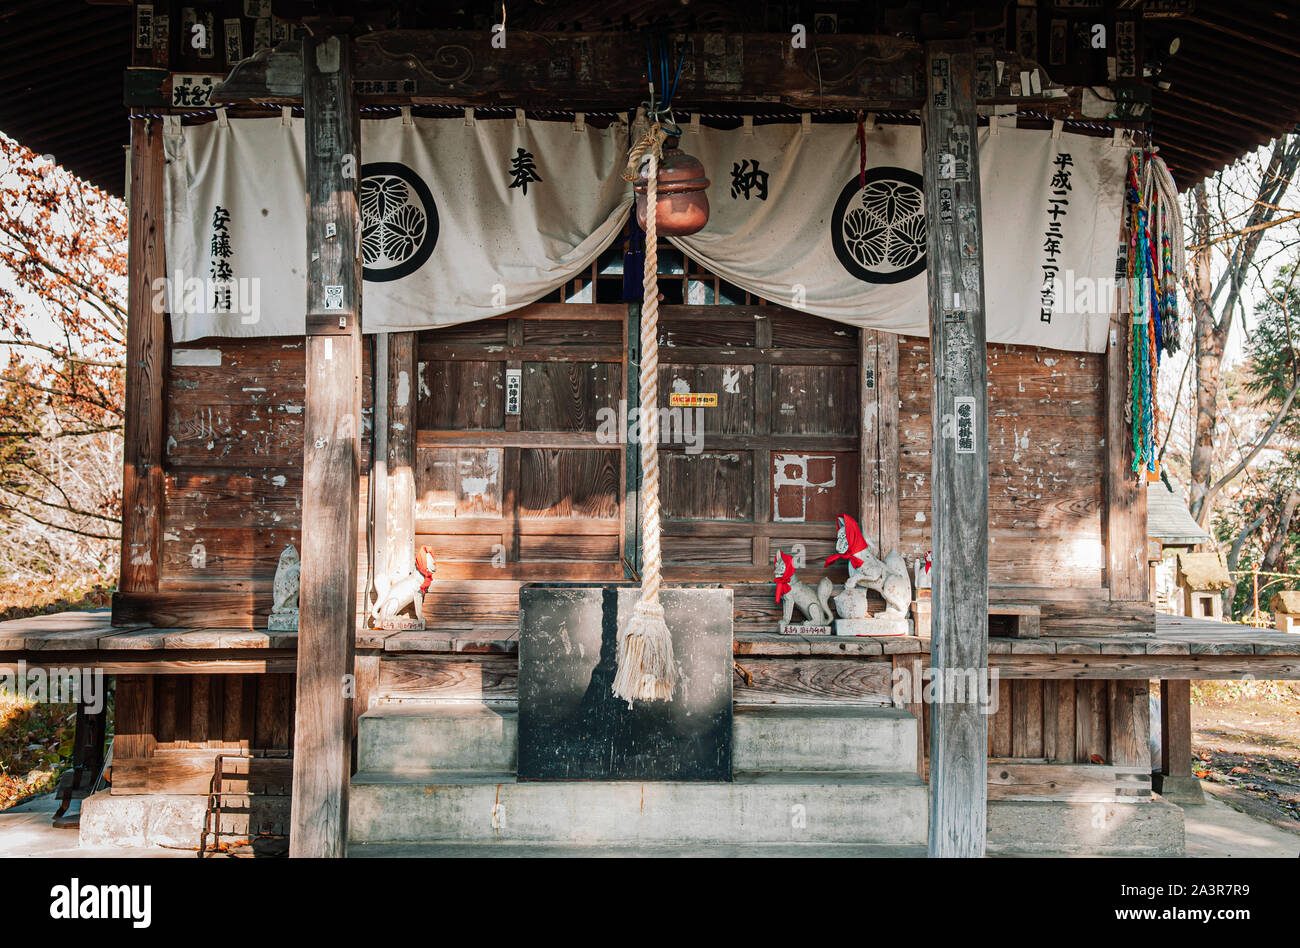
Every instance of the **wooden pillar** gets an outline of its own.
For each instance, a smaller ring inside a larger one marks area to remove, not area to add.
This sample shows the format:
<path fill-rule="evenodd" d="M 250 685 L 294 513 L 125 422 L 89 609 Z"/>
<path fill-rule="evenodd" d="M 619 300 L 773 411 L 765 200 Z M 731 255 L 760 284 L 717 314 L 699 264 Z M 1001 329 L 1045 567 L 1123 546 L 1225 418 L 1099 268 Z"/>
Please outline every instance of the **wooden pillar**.
<path fill-rule="evenodd" d="M 165 277 L 163 202 L 163 126 L 160 121 L 138 118 L 131 120 L 130 168 L 131 190 L 128 217 L 128 306 L 121 544 L 120 594 L 158 592 L 163 511 L 164 382 L 167 365 L 167 317 L 162 308 L 154 308 L 154 280 Z"/>
<path fill-rule="evenodd" d="M 1106 425 L 1107 448 L 1105 526 L 1107 583 L 1111 601 L 1148 602 L 1148 587 L 1146 489 L 1146 472 L 1132 472 L 1132 446 L 1125 414 L 1129 397 L 1130 374 L 1127 314 L 1117 313 L 1112 316 L 1107 350 Z"/>
<path fill-rule="evenodd" d="M 387 557 L 378 562 L 385 564 L 389 577 L 402 577 L 414 570 L 415 542 L 415 445 L 418 384 L 416 357 L 416 332 L 402 332 L 389 334 L 387 366 L 387 397 L 388 409 L 387 442 L 386 535 Z"/>
<path fill-rule="evenodd" d="M 389 333 L 377 333 L 371 338 L 374 347 L 373 408 L 372 416 L 373 432 L 372 452 L 370 457 L 368 522 L 369 536 L 369 570 L 367 594 L 363 606 L 370 607 L 375 591 L 375 578 L 388 569 L 388 500 L 389 496 L 388 467 L 389 397 Z"/>
<path fill-rule="evenodd" d="M 1191 771 L 1190 679 L 1173 679 L 1160 682 L 1161 746 L 1160 768 L 1153 775 L 1153 790 L 1172 802 L 1182 805 L 1205 803 L 1204 792 L 1199 780 Z"/>
<path fill-rule="evenodd" d="M 860 523 L 865 537 L 880 547 L 881 556 L 898 548 L 901 541 L 901 527 L 898 504 L 899 453 L 898 432 L 899 404 L 898 379 L 898 336 L 884 331 L 862 330 L 859 349 L 860 363 Z"/>
<path fill-rule="evenodd" d="M 987 601 L 988 490 L 985 317 L 973 48 L 969 39 L 926 42 L 927 99 L 922 111 L 924 182 L 927 224 L 927 270 L 933 373 L 932 400 L 932 532 L 933 566 L 931 665 L 939 676 L 966 676 L 973 672 L 982 681 L 987 673 Z M 931 708 L 929 856 L 982 857 L 985 851 L 988 718 L 975 696 L 946 693 Z"/>
<path fill-rule="evenodd" d="M 307 318 L 302 545 L 291 842 L 291 855 L 309 857 L 342 857 L 346 850 L 353 658 L 356 593 L 361 357 L 361 264 L 359 256 L 359 115 L 353 97 L 349 40 L 318 21 L 303 41 L 307 206 Z"/>

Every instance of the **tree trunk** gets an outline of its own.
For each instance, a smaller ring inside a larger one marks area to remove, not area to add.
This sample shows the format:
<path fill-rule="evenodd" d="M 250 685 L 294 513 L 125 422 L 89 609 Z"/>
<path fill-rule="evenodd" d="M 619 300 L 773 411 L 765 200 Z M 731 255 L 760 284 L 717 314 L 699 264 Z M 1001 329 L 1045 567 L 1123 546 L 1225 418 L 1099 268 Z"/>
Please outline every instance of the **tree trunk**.
<path fill-rule="evenodd" d="M 1259 529 L 1265 520 L 1272 505 L 1265 507 L 1258 517 L 1241 531 L 1231 545 L 1227 559 L 1227 567 L 1230 573 L 1236 570 L 1239 564 L 1241 551 L 1247 539 Z M 1235 584 L 1222 592 L 1223 606 L 1223 616 L 1232 618 L 1232 608 L 1237 588 Z"/>
<path fill-rule="evenodd" d="M 1211 274 L 1210 214 L 1204 181 L 1194 188 L 1196 247 L 1190 279 L 1186 288 L 1193 307 L 1197 385 L 1195 437 L 1191 461 L 1191 483 L 1189 487 L 1189 510 L 1203 528 L 1209 524 L 1215 492 L 1234 478 L 1239 471 L 1231 471 L 1216 485 L 1213 481 L 1213 447 L 1218 418 L 1219 372 L 1226 342 L 1242 292 L 1267 227 L 1276 220 L 1281 202 L 1300 166 L 1300 135 L 1285 135 L 1277 139 L 1259 181 L 1254 201 L 1244 225 L 1224 235 L 1236 241 L 1217 287 Z M 1222 300 L 1215 320 L 1215 303 L 1224 289 L 1228 291 Z"/>
<path fill-rule="evenodd" d="M 1212 482 L 1214 439 L 1218 419 L 1217 404 L 1220 365 L 1224 347 L 1224 336 L 1218 332 L 1212 302 L 1211 250 L 1209 243 L 1209 211 L 1205 185 L 1202 181 L 1194 189 L 1195 210 L 1194 227 L 1197 250 L 1193 258 L 1192 277 L 1188 291 L 1192 304 L 1195 333 L 1194 357 L 1196 366 L 1195 434 L 1190 467 L 1189 510 L 1203 528 L 1208 520 L 1209 508 L 1206 497 Z"/>
<path fill-rule="evenodd" d="M 1282 511 L 1270 545 L 1263 560 L 1261 567 L 1262 571 L 1273 571 L 1286 543 L 1293 518 L 1300 501 L 1300 491 L 1292 491 L 1288 496 Z"/>

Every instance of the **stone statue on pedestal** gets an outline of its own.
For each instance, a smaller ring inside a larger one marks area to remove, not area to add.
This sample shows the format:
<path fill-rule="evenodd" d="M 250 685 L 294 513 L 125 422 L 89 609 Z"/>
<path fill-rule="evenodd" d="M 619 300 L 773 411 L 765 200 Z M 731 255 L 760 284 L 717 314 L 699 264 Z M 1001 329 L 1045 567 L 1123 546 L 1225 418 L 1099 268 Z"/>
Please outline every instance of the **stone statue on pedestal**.
<path fill-rule="evenodd" d="M 436 567 L 432 551 L 425 545 L 416 554 L 415 570 L 396 579 L 381 574 L 376 576 L 375 584 L 377 593 L 376 601 L 369 612 L 374 628 L 396 630 L 423 630 L 425 626 L 422 609 L 424 595 L 427 591 Z"/>
<path fill-rule="evenodd" d="M 299 616 L 300 558 L 294 545 L 289 545 L 281 552 L 273 584 L 273 604 L 267 627 L 269 631 L 298 631 Z"/>
<path fill-rule="evenodd" d="M 849 575 L 842 592 L 832 599 L 839 619 L 835 623 L 837 635 L 900 635 L 909 633 L 908 611 L 912 596 L 912 585 L 905 562 L 897 551 L 891 551 L 883 561 L 874 555 L 853 518 L 842 514 L 838 519 L 839 525 L 835 553 L 826 560 L 827 567 L 843 558 L 849 567 Z M 885 601 L 886 609 L 875 617 L 869 614 L 866 592 L 867 588 L 879 593 Z"/>
<path fill-rule="evenodd" d="M 782 618 L 778 630 L 783 634 L 830 634 L 832 617 L 829 598 L 833 590 L 832 581 L 827 577 L 823 577 L 815 589 L 795 577 L 795 564 L 790 556 L 778 550 L 774 563 L 774 576 L 776 583 L 776 601 L 782 606 Z M 792 622 L 795 606 L 805 617 L 806 621 L 799 623 Z"/>

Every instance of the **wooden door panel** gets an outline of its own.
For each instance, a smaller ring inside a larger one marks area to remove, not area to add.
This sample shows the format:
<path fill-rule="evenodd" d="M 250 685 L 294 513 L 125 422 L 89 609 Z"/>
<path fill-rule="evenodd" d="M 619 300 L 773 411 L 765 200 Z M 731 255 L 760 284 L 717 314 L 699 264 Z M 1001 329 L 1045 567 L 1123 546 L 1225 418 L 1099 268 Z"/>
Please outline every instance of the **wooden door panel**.
<path fill-rule="evenodd" d="M 621 517 L 620 450 L 526 448 L 520 450 L 518 496 L 520 518 L 572 517 L 577 518 L 612 519 Z"/>

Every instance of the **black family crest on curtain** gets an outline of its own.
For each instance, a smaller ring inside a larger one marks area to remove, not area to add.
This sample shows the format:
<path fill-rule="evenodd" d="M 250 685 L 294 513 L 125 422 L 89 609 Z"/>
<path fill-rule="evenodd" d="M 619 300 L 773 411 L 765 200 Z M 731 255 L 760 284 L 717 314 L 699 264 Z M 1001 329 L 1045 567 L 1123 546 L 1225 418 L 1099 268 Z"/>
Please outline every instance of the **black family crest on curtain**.
<path fill-rule="evenodd" d="M 832 243 L 837 258 L 850 274 L 867 283 L 890 284 L 904 282 L 923 272 L 926 265 L 926 234 L 922 177 L 915 172 L 897 167 L 877 167 L 866 170 L 864 187 L 857 174 L 844 187 L 836 203 L 831 220 Z"/>
<path fill-rule="evenodd" d="M 430 190 L 423 180 L 408 166 L 395 162 L 366 163 L 362 168 L 361 195 L 363 279 L 372 283 L 396 280 L 415 272 L 429 257 L 437 243 L 439 224 L 437 208 Z"/>

